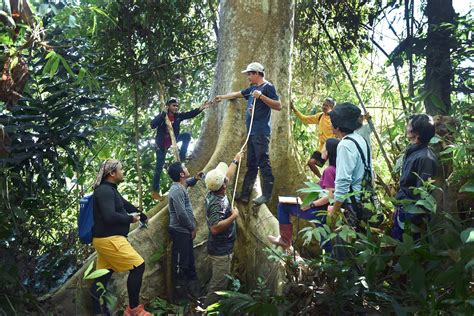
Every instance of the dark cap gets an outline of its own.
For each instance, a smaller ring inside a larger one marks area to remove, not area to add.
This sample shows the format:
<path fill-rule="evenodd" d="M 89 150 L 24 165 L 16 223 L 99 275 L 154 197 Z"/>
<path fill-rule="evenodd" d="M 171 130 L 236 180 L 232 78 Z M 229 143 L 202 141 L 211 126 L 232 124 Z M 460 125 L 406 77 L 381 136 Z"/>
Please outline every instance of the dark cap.
<path fill-rule="evenodd" d="M 332 125 L 336 128 L 345 128 L 354 131 L 361 127 L 361 123 L 359 119 L 361 114 L 361 110 L 355 105 L 347 102 L 346 103 L 342 103 L 335 106 L 332 111 L 329 112 L 329 117 L 330 115 Z"/>
<path fill-rule="evenodd" d="M 169 104 L 174 104 L 178 103 L 178 99 L 175 97 L 171 97 L 166 103 L 167 106 L 171 105 Z"/>

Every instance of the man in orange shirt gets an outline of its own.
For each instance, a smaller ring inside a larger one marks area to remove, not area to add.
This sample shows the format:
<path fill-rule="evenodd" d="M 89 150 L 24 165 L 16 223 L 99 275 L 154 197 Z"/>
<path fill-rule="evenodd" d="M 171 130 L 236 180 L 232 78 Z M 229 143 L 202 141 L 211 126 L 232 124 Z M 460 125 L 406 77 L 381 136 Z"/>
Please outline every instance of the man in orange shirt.
<path fill-rule="evenodd" d="M 335 138 L 330 118 L 329 113 L 335 106 L 335 101 L 331 98 L 327 97 L 324 101 L 322 106 L 321 111 L 313 115 L 308 116 L 304 115 L 300 112 L 294 107 L 293 102 L 290 103 L 291 108 L 294 112 L 296 116 L 300 119 L 303 124 L 314 124 L 319 125 L 319 149 L 313 153 L 309 160 L 308 160 L 307 164 L 311 170 L 317 177 L 321 177 L 321 174 L 318 168 L 324 165 L 325 161 L 321 156 L 321 151 L 325 143 L 328 138 Z"/>

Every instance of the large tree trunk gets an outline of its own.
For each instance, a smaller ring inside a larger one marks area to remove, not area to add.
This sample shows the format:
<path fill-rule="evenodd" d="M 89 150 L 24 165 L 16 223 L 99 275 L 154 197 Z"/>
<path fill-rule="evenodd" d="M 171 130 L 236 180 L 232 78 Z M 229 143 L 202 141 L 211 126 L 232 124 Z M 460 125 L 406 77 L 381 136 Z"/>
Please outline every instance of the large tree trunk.
<path fill-rule="evenodd" d="M 269 246 L 266 236 L 270 234 L 278 234 L 278 220 L 273 216 L 278 195 L 294 194 L 296 188 L 300 187 L 304 178 L 302 169 L 297 160 L 291 134 L 289 108 L 293 31 L 294 3 L 288 0 L 257 1 L 249 0 L 243 1 L 229 0 L 220 2 L 220 23 L 219 46 L 212 96 L 242 89 L 248 85 L 246 76 L 240 73 L 249 62 L 256 61 L 260 62 L 265 66 L 267 79 L 275 85 L 283 106 L 280 112 L 272 111 L 272 136 L 270 146 L 272 167 L 275 177 L 275 184 L 272 200 L 267 206 L 263 205 L 254 211 L 250 205 L 237 204 L 241 214 L 238 220 L 238 237 L 235 248 L 232 272 L 244 283 L 252 287 L 259 276 L 265 279 L 270 289 L 278 291 L 283 279 L 283 271 L 281 267 L 269 261 L 263 249 Z M 245 101 L 241 100 L 223 102 L 208 110 L 205 117 L 200 138 L 193 154 L 194 158 L 188 166 L 192 173 L 201 170 L 207 171 L 216 167 L 220 161 L 230 162 L 243 143 L 246 136 L 245 117 Z M 169 284 L 168 261 L 170 256 L 166 255 L 157 263 L 150 263 L 150 257 L 162 247 L 167 247 L 169 242 L 167 230 L 168 220 L 168 211 L 164 201 L 151 213 L 158 212 L 150 219 L 149 228 L 136 230 L 129 235 L 131 243 L 145 259 L 146 267 L 141 294 L 142 298 L 145 302 L 157 297 L 168 297 L 169 293 L 165 284 Z M 208 232 L 205 219 L 204 200 L 206 193 L 204 183 L 199 183 L 189 190 L 198 226 L 198 232 L 194 244 L 197 272 L 203 286 L 209 279 L 209 266 L 206 259 L 206 243 Z M 86 314 L 89 299 L 81 281 L 84 268 L 80 271 L 52 296 L 52 306 L 63 314 L 73 313 Z M 121 304 L 127 304 L 126 281 L 127 273 L 115 274 L 109 287 L 119 298 Z M 247 167 L 243 161 L 238 184 L 240 186 Z M 233 188 L 229 188 L 229 197 Z"/>
<path fill-rule="evenodd" d="M 448 115 L 451 108 L 451 100 L 450 98 L 452 90 L 453 70 L 450 52 L 455 44 L 453 37 L 453 28 L 444 26 L 443 23 L 455 24 L 455 13 L 452 4 L 452 0 L 427 0 L 426 15 L 428 19 L 428 30 L 426 52 L 425 83 L 424 89 L 428 94 L 425 100 L 425 104 L 426 112 L 431 115 Z"/>

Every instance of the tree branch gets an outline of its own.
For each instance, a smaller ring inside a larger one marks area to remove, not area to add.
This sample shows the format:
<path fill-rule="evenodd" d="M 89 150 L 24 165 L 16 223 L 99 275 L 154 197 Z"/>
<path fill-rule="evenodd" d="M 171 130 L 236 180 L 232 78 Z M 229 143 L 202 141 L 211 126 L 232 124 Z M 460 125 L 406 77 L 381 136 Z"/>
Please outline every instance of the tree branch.
<path fill-rule="evenodd" d="M 365 113 L 367 113 L 364 103 L 353 81 L 349 71 L 346 66 L 339 51 L 327 29 L 325 25 L 317 12 L 313 7 L 312 9 L 315 15 L 328 38 L 328 39 L 338 58 L 338 59 L 342 66 L 360 103 Z M 393 167 L 391 162 L 384 148 L 380 138 L 377 132 L 374 127 L 372 120 L 369 118 L 367 121 L 371 130 L 373 132 L 381 151 L 383 155 L 392 177 L 393 179 Z"/>

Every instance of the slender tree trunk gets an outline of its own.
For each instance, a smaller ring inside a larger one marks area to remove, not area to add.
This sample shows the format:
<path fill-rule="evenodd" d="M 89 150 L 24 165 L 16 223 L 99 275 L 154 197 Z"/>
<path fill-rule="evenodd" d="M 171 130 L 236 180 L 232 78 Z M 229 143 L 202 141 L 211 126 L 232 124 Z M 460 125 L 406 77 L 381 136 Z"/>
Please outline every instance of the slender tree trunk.
<path fill-rule="evenodd" d="M 414 88 L 414 82 L 413 75 L 414 71 L 413 58 L 413 27 L 414 15 L 413 17 L 414 9 L 414 0 L 405 0 L 405 17 L 407 33 L 406 37 L 409 42 L 409 48 L 407 52 L 408 63 L 409 67 L 408 78 L 408 93 L 410 109 L 413 113 L 413 108 Z"/>
<path fill-rule="evenodd" d="M 444 26 L 443 23 L 455 24 L 455 13 L 452 4 L 452 0 L 427 0 L 426 15 L 428 19 L 428 30 L 426 52 L 425 78 L 424 87 L 425 91 L 428 95 L 425 99 L 425 104 L 426 112 L 431 115 L 441 114 L 442 115 L 448 115 L 451 108 L 451 95 L 452 89 L 453 71 L 450 52 L 454 45 L 454 41 L 452 32 L 452 28 Z"/>
<path fill-rule="evenodd" d="M 367 113 L 367 111 L 363 101 L 357 89 L 350 73 L 346 66 L 337 46 L 335 44 L 332 38 L 323 21 L 318 14 L 313 8 L 315 14 L 321 26 L 326 34 L 333 49 L 349 80 L 362 108 L 364 113 Z M 392 179 L 394 179 L 393 165 L 388 156 L 383 146 L 383 144 L 375 128 L 371 119 L 367 121 L 375 137 L 386 163 L 391 175 Z"/>
<path fill-rule="evenodd" d="M 262 277 L 271 291 L 278 291 L 282 281 L 284 272 L 281 266 L 269 260 L 263 249 L 269 246 L 266 235 L 279 233 L 277 220 L 270 210 L 274 213 L 278 195 L 295 194 L 295 190 L 302 186 L 305 177 L 292 140 L 289 101 L 291 74 L 291 60 L 293 37 L 294 1 L 286 0 L 226 0 L 220 2 L 219 23 L 219 47 L 212 96 L 242 89 L 248 86 L 246 76 L 240 72 L 252 61 L 259 61 L 265 66 L 267 79 L 275 85 L 283 106 L 280 112 L 272 111 L 272 136 L 270 146 L 270 155 L 275 181 L 272 202 L 255 209 L 248 205 L 238 203 L 239 215 L 232 273 L 250 287 L 254 286 L 258 277 Z M 245 101 L 240 99 L 220 103 L 207 110 L 203 122 L 201 134 L 188 167 L 192 173 L 201 170 L 208 171 L 216 167 L 220 160 L 229 163 L 246 138 L 245 115 Z M 166 280 L 170 258 L 166 254 L 156 262 L 151 262 L 149 258 L 169 245 L 168 230 L 168 213 L 166 199 L 147 214 L 157 214 L 151 217 L 148 229 L 139 229 L 129 233 L 129 241 L 145 259 L 146 267 L 141 294 L 143 302 L 147 302 L 158 296 L 167 298 Z M 208 231 L 204 206 L 204 201 L 207 191 L 202 181 L 189 190 L 197 224 L 197 234 L 194 244 L 197 271 L 200 282 L 204 285 L 210 278 L 206 246 Z M 51 302 L 54 309 L 64 314 L 87 314 L 87 304 L 90 300 L 86 291 L 88 286 L 82 280 L 83 268 L 52 296 Z M 126 304 L 126 273 L 116 273 L 108 289 L 119 297 L 120 304 Z M 241 170 L 240 180 L 246 171 L 246 164 L 243 160 Z M 229 196 L 234 188 L 230 186 L 228 190 Z"/>
<path fill-rule="evenodd" d="M 143 211 L 143 194 L 142 181 L 143 175 L 142 177 L 141 158 L 141 154 L 139 144 L 140 139 L 139 124 L 139 97 L 136 85 L 134 88 L 134 122 L 135 138 L 136 160 L 136 165 L 138 177 L 138 183 L 137 181 L 138 189 L 138 193 L 139 209 Z"/>

